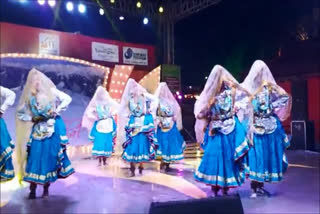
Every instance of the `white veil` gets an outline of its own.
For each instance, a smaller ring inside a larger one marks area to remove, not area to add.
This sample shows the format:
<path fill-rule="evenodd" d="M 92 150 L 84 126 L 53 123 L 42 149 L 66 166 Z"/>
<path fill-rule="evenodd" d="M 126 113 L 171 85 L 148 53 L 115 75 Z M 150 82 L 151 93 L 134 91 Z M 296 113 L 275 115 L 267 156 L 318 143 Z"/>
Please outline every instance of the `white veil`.
<path fill-rule="evenodd" d="M 179 104 L 173 95 L 165 82 L 161 82 L 156 90 L 155 95 L 158 99 L 158 100 L 163 99 L 170 105 L 174 113 L 174 116 L 176 120 L 177 127 L 180 131 L 183 128 L 182 123 L 182 116 L 181 109 Z"/>
<path fill-rule="evenodd" d="M 255 95 L 260 89 L 262 85 L 262 84 L 267 83 L 272 87 L 272 93 L 276 93 L 276 96 L 281 95 L 286 95 L 289 97 L 289 101 L 284 105 L 280 106 L 279 108 L 275 109 L 275 112 L 281 121 L 283 121 L 288 118 L 291 112 L 291 103 L 292 105 L 291 97 L 283 88 L 278 85 L 277 84 L 270 70 L 266 64 L 261 60 L 256 60 L 253 64 L 249 72 L 249 73 L 245 79 L 241 84 L 241 86 L 251 93 L 253 95 Z"/>
<path fill-rule="evenodd" d="M 24 169 L 26 158 L 26 153 L 27 147 L 26 145 L 29 139 L 32 129 L 33 123 L 30 121 L 22 121 L 18 118 L 18 114 L 17 114 L 19 110 L 24 109 L 24 112 L 32 117 L 32 113 L 28 104 L 29 103 L 30 95 L 36 93 L 40 95 L 41 97 L 46 99 L 41 99 L 41 103 L 51 103 L 54 112 L 55 109 L 55 95 L 53 94 L 51 89 L 55 87 L 54 83 L 45 75 L 39 71 L 34 68 L 28 74 L 27 80 L 20 98 L 19 103 L 17 108 L 16 119 L 16 148 L 15 150 L 17 159 L 18 167 L 17 172 L 18 170 L 18 177 L 21 182 L 24 174 Z"/>
<path fill-rule="evenodd" d="M 237 111 L 242 113 L 242 117 L 239 117 L 240 122 L 244 119 L 252 120 L 252 107 L 248 101 L 250 96 L 248 92 L 240 86 L 237 80 L 223 67 L 219 65 L 215 65 L 210 74 L 204 88 L 196 102 L 194 108 L 194 114 L 196 118 L 195 129 L 196 137 L 198 142 L 203 142 L 204 136 L 204 130 L 207 125 L 208 121 L 199 118 L 200 114 L 207 114 L 210 110 L 211 104 L 215 97 L 220 91 L 222 83 L 225 80 L 231 82 L 233 86 L 236 90 L 235 97 L 235 101 L 234 105 L 241 110 Z M 247 124 L 252 124 L 248 122 Z"/>
<path fill-rule="evenodd" d="M 82 127 L 84 127 L 90 132 L 93 126 L 94 122 L 98 120 L 98 116 L 96 110 L 96 105 L 99 104 L 107 105 L 111 107 L 111 111 L 113 115 L 116 114 L 120 106 L 109 94 L 107 90 L 101 86 L 99 86 L 96 90 L 96 91 L 93 97 L 89 103 L 84 113 L 82 120 Z"/>

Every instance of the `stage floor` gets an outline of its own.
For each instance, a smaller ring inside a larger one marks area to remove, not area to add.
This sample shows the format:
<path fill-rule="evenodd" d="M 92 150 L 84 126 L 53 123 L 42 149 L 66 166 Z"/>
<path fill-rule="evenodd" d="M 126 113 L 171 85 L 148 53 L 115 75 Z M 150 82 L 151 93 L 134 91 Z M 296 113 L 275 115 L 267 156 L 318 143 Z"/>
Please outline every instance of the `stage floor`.
<path fill-rule="evenodd" d="M 164 201 L 183 200 L 197 198 L 212 197 L 210 187 L 197 182 L 193 178 L 193 173 L 200 159 L 189 159 L 177 164 L 173 164 L 171 172 L 165 174 L 160 172 L 158 162 L 153 162 L 146 165 L 143 175 L 139 175 L 136 171 L 137 176 L 133 178 L 127 178 L 128 172 L 118 157 L 113 157 L 105 167 L 97 167 L 97 160 L 85 159 L 72 162 L 77 172 L 65 180 L 59 180 L 50 187 L 50 198 L 41 199 L 42 187 L 38 187 L 37 192 L 38 199 L 28 201 L 28 183 L 21 187 L 16 180 L 1 184 L 1 213 L 148 213 L 151 201 Z M 276 184 L 265 184 L 266 189 L 271 192 L 271 197 L 259 197 L 255 199 L 250 199 L 250 183 L 248 179 L 243 186 L 230 192 L 231 195 L 239 192 L 245 213 L 319 213 L 319 185 L 320 181 L 319 168 L 320 154 L 300 151 L 288 151 L 287 154 L 290 166 L 283 182 Z"/>

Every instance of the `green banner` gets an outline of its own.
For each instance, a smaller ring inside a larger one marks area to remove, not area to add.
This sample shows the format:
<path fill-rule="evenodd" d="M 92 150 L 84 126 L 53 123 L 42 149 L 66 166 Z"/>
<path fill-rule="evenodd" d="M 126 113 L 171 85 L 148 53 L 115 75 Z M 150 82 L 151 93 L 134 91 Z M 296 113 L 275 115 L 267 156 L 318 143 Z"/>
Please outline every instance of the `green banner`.
<path fill-rule="evenodd" d="M 176 93 L 176 91 L 181 91 L 181 82 L 180 71 L 180 67 L 176 65 L 162 65 L 161 68 L 161 77 L 162 81 L 166 82 L 168 86 L 172 93 Z"/>

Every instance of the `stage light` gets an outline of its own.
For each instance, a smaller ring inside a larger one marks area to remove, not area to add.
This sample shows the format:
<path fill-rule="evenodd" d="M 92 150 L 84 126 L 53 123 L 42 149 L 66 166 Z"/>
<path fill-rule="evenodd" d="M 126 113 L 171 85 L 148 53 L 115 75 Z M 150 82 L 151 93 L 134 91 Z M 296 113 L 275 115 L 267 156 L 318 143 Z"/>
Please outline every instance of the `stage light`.
<path fill-rule="evenodd" d="M 163 13 L 164 11 L 163 7 L 161 5 L 159 8 L 159 13 Z"/>
<path fill-rule="evenodd" d="M 66 8 L 69 12 L 73 11 L 74 7 L 73 3 L 69 1 L 69 2 L 66 3 Z"/>
<path fill-rule="evenodd" d="M 145 17 L 143 20 L 143 24 L 146 25 L 148 24 L 149 20 L 149 19 Z"/>
<path fill-rule="evenodd" d="M 137 8 L 141 8 L 142 6 L 141 2 L 139 0 L 136 4 Z"/>
<path fill-rule="evenodd" d="M 208 77 L 208 76 L 206 76 L 205 78 L 207 81 Z"/>
<path fill-rule="evenodd" d="M 123 21 L 121 20 L 124 20 L 124 18 L 125 17 L 121 16 L 120 15 L 119 20 Z"/>
<path fill-rule="evenodd" d="M 43 5 L 45 4 L 45 0 L 38 0 L 38 4 Z"/>
<path fill-rule="evenodd" d="M 178 99 L 180 99 L 181 101 L 182 97 L 181 95 L 180 95 L 178 95 Z"/>
<path fill-rule="evenodd" d="M 48 0 L 48 3 L 50 7 L 54 7 L 56 4 L 56 0 Z"/>
<path fill-rule="evenodd" d="M 26 3 L 28 1 L 26 0 L 19 0 L 20 3 Z"/>
<path fill-rule="evenodd" d="M 115 0 L 110 0 L 110 3 L 113 3 L 111 4 L 115 3 Z"/>
<path fill-rule="evenodd" d="M 78 6 L 78 11 L 81 13 L 85 13 L 86 11 L 86 6 L 84 4 L 80 3 Z"/>
<path fill-rule="evenodd" d="M 102 15 L 104 15 L 104 11 L 101 7 L 99 10 L 99 14 Z"/>

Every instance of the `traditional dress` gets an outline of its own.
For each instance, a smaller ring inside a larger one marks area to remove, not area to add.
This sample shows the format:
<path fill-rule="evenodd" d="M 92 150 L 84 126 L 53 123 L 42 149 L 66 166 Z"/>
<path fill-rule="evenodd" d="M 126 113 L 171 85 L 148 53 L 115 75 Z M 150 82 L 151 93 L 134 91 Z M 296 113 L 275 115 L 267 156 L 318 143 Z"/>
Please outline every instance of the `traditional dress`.
<path fill-rule="evenodd" d="M 99 158 L 99 165 L 101 165 L 101 159 L 106 165 L 106 158 L 111 156 L 114 150 L 117 126 L 115 121 L 114 116 L 116 112 L 119 107 L 118 103 L 112 99 L 106 89 L 101 86 L 99 86 L 96 91 L 85 112 L 82 122 L 82 126 L 87 128 L 89 130 L 91 129 L 90 133 L 89 138 L 93 143 L 92 155 Z"/>
<path fill-rule="evenodd" d="M 121 102 L 121 109 L 119 113 L 120 118 L 126 119 L 122 116 L 127 115 L 128 119 L 127 125 L 125 127 L 126 138 L 123 144 L 124 152 L 123 150 L 122 158 L 126 161 L 131 163 L 131 176 L 134 176 L 134 172 L 135 168 L 134 163 L 141 163 L 139 169 L 140 173 L 142 173 L 142 163 L 147 162 L 154 159 L 156 150 L 157 140 L 155 134 L 155 129 L 153 117 L 151 112 L 147 111 L 146 103 L 147 101 L 147 97 L 151 97 L 142 86 L 141 86 L 132 79 L 129 79 L 123 94 Z"/>
<path fill-rule="evenodd" d="M 9 106 L 13 105 L 15 98 L 16 97 L 14 92 L 7 88 L 0 86 L 1 105 L 0 106 L 0 181 L 5 181 L 10 180 L 14 178 L 14 168 L 12 162 L 12 156 L 13 150 L 15 146 L 7 129 L 7 127 L 4 120 L 2 116 L 5 112 Z"/>
<path fill-rule="evenodd" d="M 31 183 L 31 189 L 30 198 L 35 198 L 35 192 L 36 184 L 40 184 L 45 185 L 44 197 L 48 195 L 47 189 L 50 183 L 55 182 L 59 177 L 64 178 L 72 174 L 74 171 L 68 158 L 66 151 L 66 145 L 68 141 L 66 137 L 66 131 L 64 123 L 59 115 L 60 111 L 66 109 L 71 100 L 69 96 L 58 90 L 52 82 L 42 73 L 34 69 L 32 69 L 29 73 L 25 88 L 21 97 L 17 113 L 17 118 L 27 124 L 31 122 L 33 123 L 30 136 L 27 145 L 27 161 L 23 180 Z M 57 100 L 61 101 L 59 106 L 56 106 Z M 27 130 L 17 130 L 17 132 L 22 132 Z"/>
<path fill-rule="evenodd" d="M 254 131 L 253 144 L 248 154 L 248 164 L 247 173 L 252 181 L 252 186 L 253 192 L 252 197 L 256 197 L 257 189 L 261 189 L 263 185 L 263 182 L 277 182 L 282 180 L 283 174 L 286 170 L 288 166 L 287 159 L 284 152 L 286 148 L 290 145 L 288 138 L 284 131 L 280 121 L 285 120 L 290 115 L 291 105 L 291 98 L 281 87 L 277 85 L 267 65 L 262 60 L 257 60 L 253 65 L 247 77 L 242 84 L 253 96 L 252 103 L 254 107 L 254 119 L 253 123 Z"/>
<path fill-rule="evenodd" d="M 238 187 L 243 183 L 244 179 L 242 171 L 242 159 L 249 149 L 246 128 L 239 120 L 235 111 L 236 102 L 249 97 L 247 92 L 241 89 L 236 80 L 229 74 L 227 70 L 220 66 L 215 66 L 210 75 L 204 89 L 195 105 L 195 115 L 197 119 L 196 128 L 197 140 L 200 142 L 204 152 L 200 165 L 194 175 L 196 180 L 212 186 L 212 189 L 216 195 L 221 187 L 224 189 L 224 194 L 227 194 L 228 189 L 232 187 Z M 204 130 L 204 138 L 201 137 Z"/>
<path fill-rule="evenodd" d="M 157 155 L 161 157 L 162 161 L 162 166 L 166 165 L 166 170 L 170 169 L 169 168 L 169 163 L 176 161 L 182 160 L 184 157 L 183 153 L 186 145 L 184 140 L 179 130 L 183 129 L 182 128 L 182 119 L 180 106 L 172 94 L 166 83 L 160 83 L 155 93 L 155 94 L 159 101 L 159 104 L 157 110 L 157 138 L 159 146 L 157 151 Z"/>

